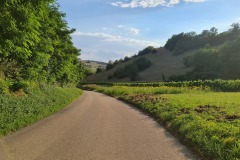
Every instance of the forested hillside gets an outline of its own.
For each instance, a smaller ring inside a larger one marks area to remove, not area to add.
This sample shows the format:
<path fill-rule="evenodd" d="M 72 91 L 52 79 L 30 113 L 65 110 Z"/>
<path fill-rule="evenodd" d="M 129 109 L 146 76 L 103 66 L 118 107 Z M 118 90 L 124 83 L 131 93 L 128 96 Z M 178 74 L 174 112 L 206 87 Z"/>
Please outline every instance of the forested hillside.
<path fill-rule="evenodd" d="M 184 33 L 184 32 L 174 35 L 170 38 L 167 41 L 164 47 L 169 50 L 173 52 L 174 55 L 178 55 L 190 50 L 199 48 L 208 47 L 219 45 L 227 42 L 235 40 L 239 37 L 240 33 L 240 24 L 238 23 L 233 23 L 230 28 L 226 31 L 219 33 L 217 28 L 213 27 L 209 30 L 204 30 L 199 34 L 193 31 L 192 32 Z"/>
<path fill-rule="evenodd" d="M 31 82 L 52 84 L 60 86 L 73 85 L 77 84 L 82 78 L 82 66 L 77 57 L 80 55 L 80 50 L 74 47 L 71 38 L 70 34 L 76 30 L 68 28 L 67 23 L 64 19 L 65 14 L 59 11 L 59 5 L 53 0 L 1 0 L 0 11 L 1 9 L 0 16 L 0 92 L 6 92 L 9 90 L 17 90 L 31 83 Z"/>
<path fill-rule="evenodd" d="M 186 67 L 191 68 L 191 71 L 183 75 L 174 75 L 170 77 L 170 80 L 178 81 L 181 80 L 194 80 L 199 79 L 203 80 L 210 79 L 219 79 L 217 78 L 226 79 L 240 79 L 240 72 L 239 68 L 240 64 L 240 23 L 233 23 L 229 30 L 221 33 L 217 33 L 217 29 L 213 28 L 210 30 L 205 30 L 200 34 L 198 35 L 186 33 L 182 33 L 178 35 L 174 35 L 166 44 L 165 47 L 172 51 L 174 55 L 182 54 L 187 51 L 193 49 L 198 49 L 194 55 L 184 57 L 183 62 Z M 221 47 L 213 47 L 219 45 Z"/>

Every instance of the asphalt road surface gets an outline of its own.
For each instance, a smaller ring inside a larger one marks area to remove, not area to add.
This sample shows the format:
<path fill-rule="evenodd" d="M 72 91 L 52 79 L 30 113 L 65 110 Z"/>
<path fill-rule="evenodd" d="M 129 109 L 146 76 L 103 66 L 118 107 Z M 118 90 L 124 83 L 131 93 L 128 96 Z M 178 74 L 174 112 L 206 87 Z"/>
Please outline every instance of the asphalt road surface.
<path fill-rule="evenodd" d="M 65 109 L 53 115 L 23 129 L 0 139 L 0 159 L 13 160 L 176 160 L 195 159 L 192 154 L 163 128 L 152 119 L 126 104 L 113 98 L 94 92 L 86 91 L 80 98 Z"/>

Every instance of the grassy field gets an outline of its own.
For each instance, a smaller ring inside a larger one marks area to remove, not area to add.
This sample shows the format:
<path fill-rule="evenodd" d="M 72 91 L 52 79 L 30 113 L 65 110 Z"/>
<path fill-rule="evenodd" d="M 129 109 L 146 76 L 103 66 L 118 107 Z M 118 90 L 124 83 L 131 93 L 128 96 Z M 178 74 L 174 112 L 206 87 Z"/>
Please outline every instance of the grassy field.
<path fill-rule="evenodd" d="M 84 87 L 113 96 L 135 105 L 142 110 L 148 113 L 161 121 L 162 124 L 181 139 L 185 143 L 192 147 L 205 159 L 211 159 L 234 160 L 240 159 L 240 92 L 212 92 L 209 88 L 204 90 L 198 87 L 192 87 L 191 89 L 182 87 L 138 87 L 116 86 L 111 87 L 105 86 L 90 85 Z"/>
<path fill-rule="evenodd" d="M 43 86 L 40 88 L 35 88 L 29 89 L 25 92 L 21 91 L 14 93 L 4 94 L 0 94 L 0 136 L 2 136 L 15 131 L 30 124 L 50 115 L 60 110 L 65 107 L 82 94 L 82 92 L 80 89 L 72 88 L 62 88 L 47 86 Z"/>

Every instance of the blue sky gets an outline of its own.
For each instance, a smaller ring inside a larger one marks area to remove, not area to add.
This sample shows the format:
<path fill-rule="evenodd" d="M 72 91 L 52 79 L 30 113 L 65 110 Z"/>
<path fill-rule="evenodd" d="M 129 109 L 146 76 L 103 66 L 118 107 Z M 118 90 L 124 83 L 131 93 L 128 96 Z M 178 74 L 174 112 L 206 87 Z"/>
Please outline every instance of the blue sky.
<path fill-rule="evenodd" d="M 76 47 L 82 50 L 80 58 L 86 60 L 95 60 L 107 62 L 110 60 L 118 59 L 133 55 L 138 53 L 138 51 L 143 49 L 150 45 L 156 47 L 163 46 L 167 40 L 169 38 L 174 34 L 185 32 L 195 31 L 200 34 L 202 30 L 214 27 L 218 28 L 220 33 L 221 32 L 228 29 L 233 22 L 240 22 L 240 0 L 68 0 L 58 0 L 61 11 L 67 14 L 66 19 L 69 27 L 77 29 L 76 31 L 72 36 L 74 44 Z"/>

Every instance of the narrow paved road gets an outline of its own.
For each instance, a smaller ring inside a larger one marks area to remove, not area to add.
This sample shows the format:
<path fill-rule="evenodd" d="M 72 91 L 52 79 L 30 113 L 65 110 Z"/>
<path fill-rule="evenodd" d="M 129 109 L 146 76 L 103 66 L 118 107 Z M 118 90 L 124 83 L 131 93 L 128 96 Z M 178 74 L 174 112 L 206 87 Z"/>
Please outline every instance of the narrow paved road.
<path fill-rule="evenodd" d="M 174 138 L 160 126 L 150 118 L 137 110 L 115 99 L 102 94 L 86 91 L 81 98 L 74 102 L 69 107 L 58 113 L 21 130 L 15 133 L 0 139 L 0 159 L 13 160 L 103 160 L 175 160 L 194 159 L 187 149 L 183 146 Z"/>

